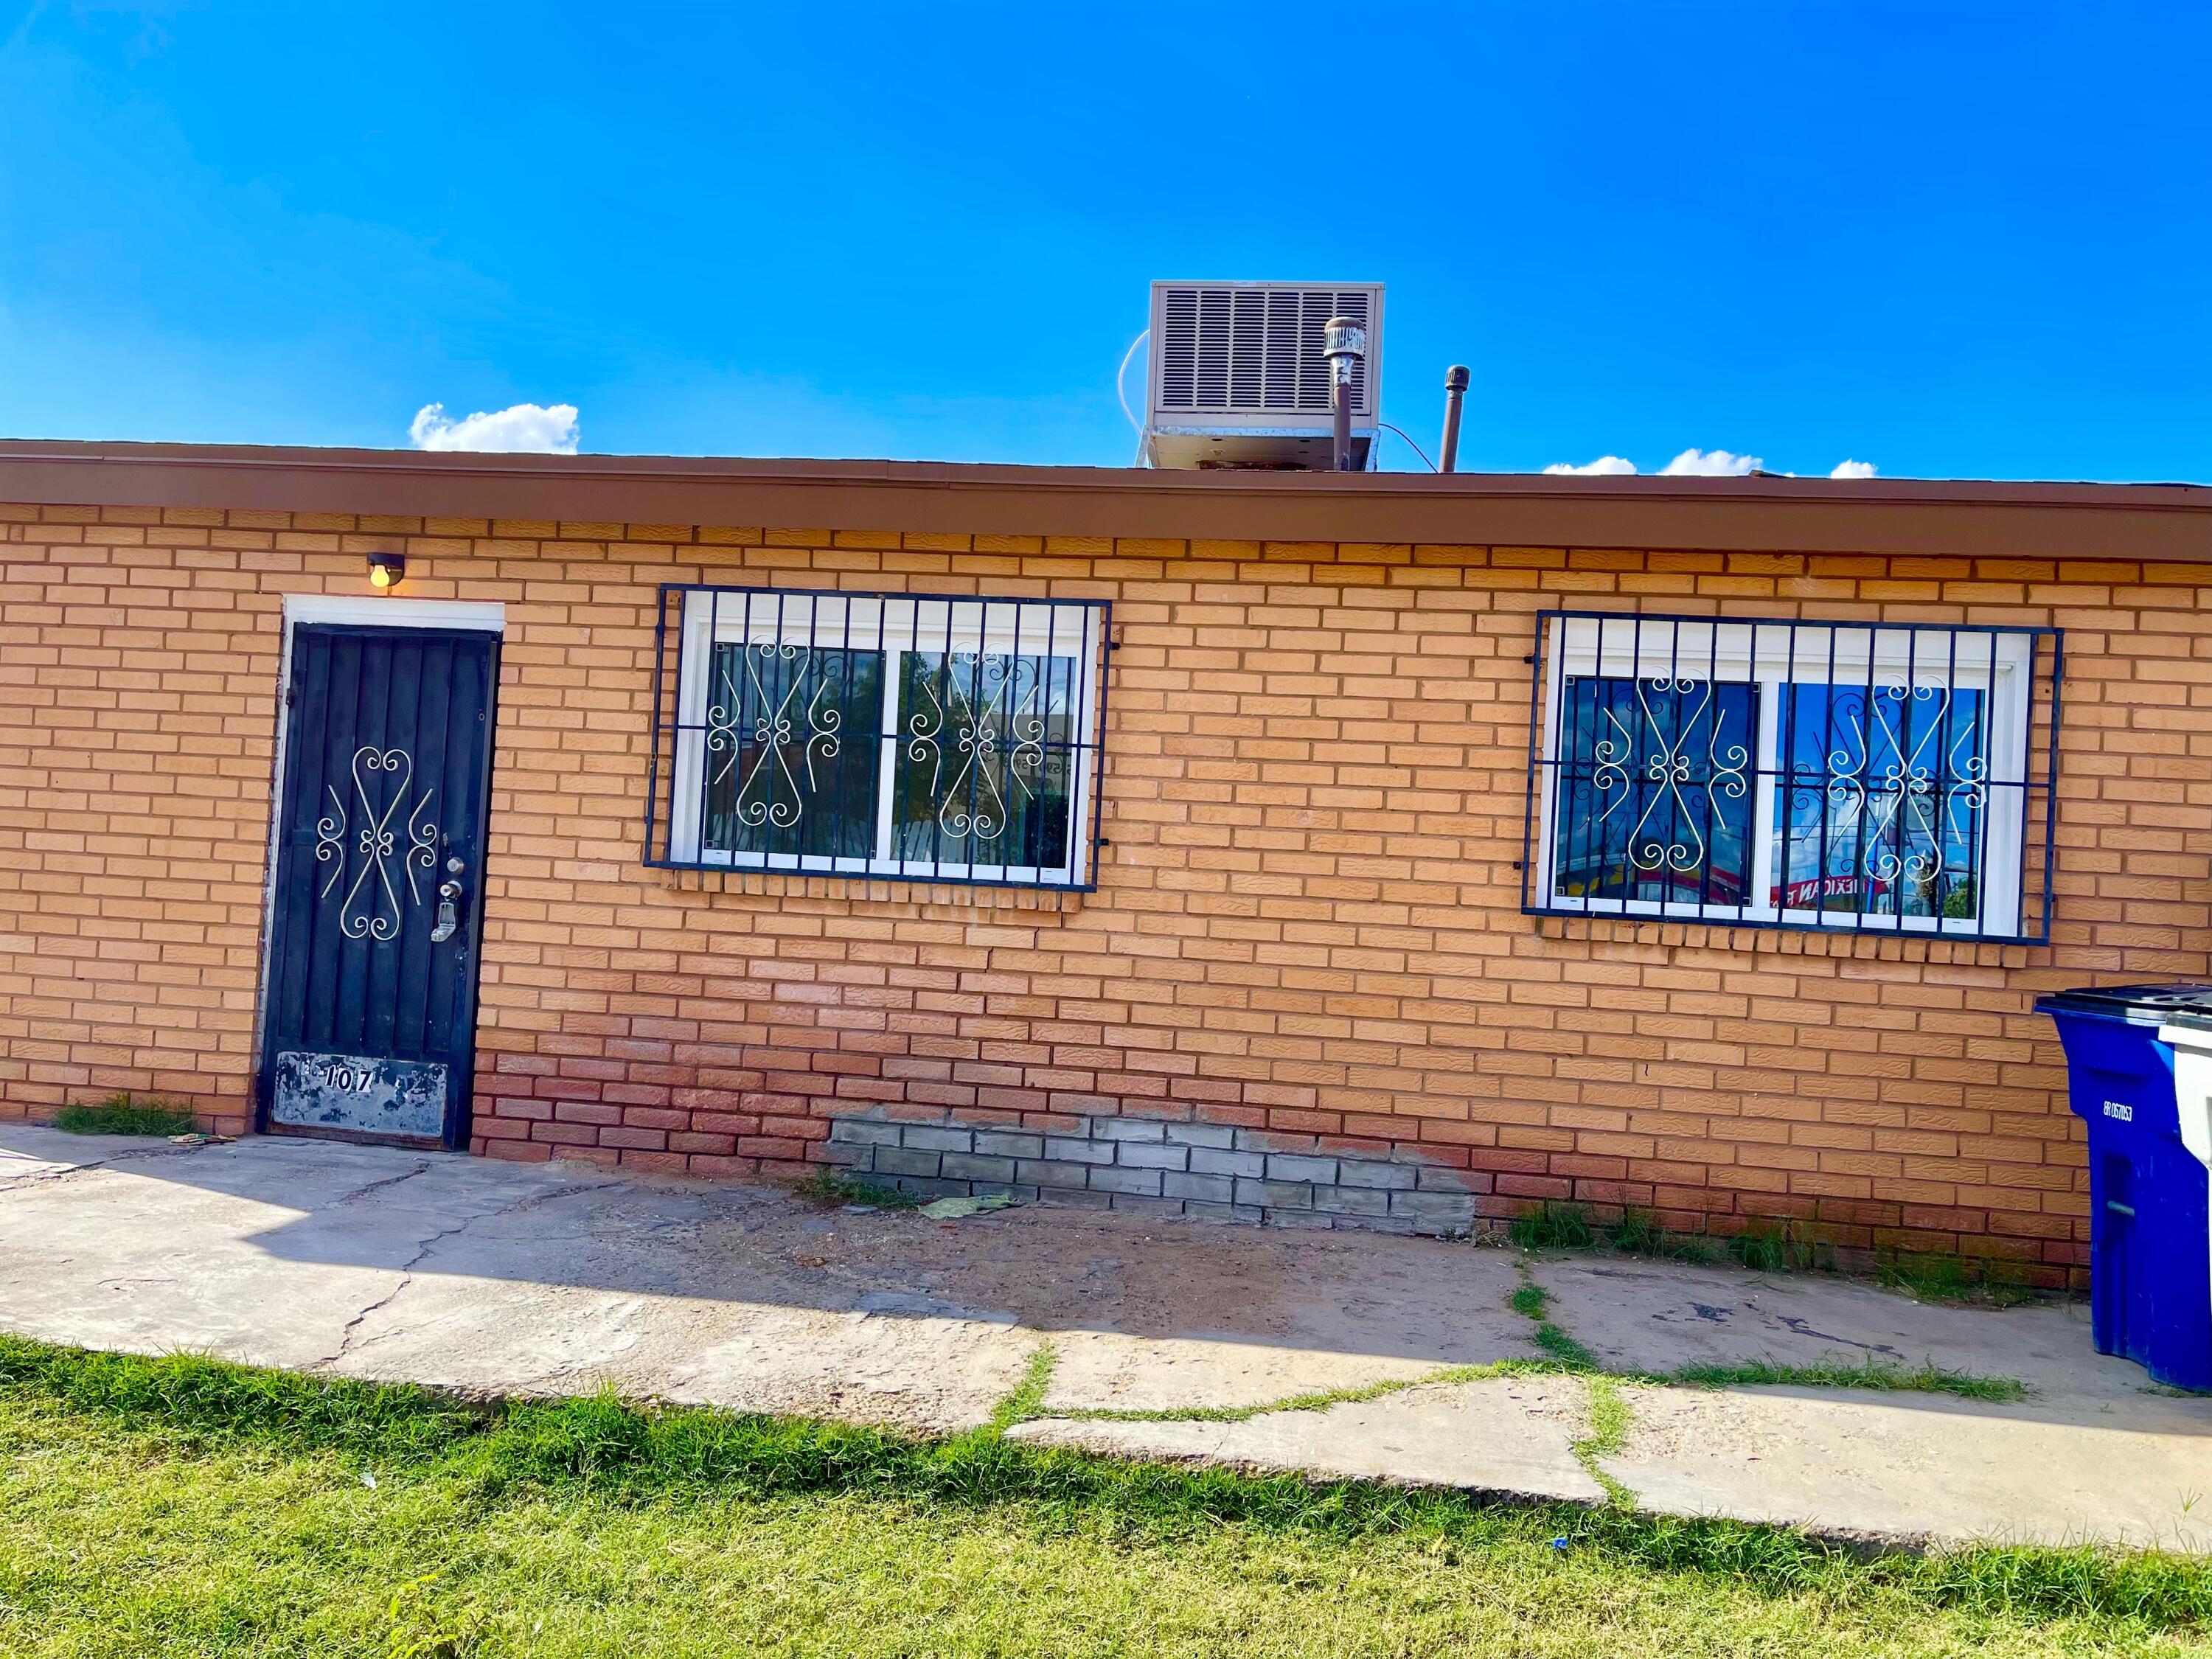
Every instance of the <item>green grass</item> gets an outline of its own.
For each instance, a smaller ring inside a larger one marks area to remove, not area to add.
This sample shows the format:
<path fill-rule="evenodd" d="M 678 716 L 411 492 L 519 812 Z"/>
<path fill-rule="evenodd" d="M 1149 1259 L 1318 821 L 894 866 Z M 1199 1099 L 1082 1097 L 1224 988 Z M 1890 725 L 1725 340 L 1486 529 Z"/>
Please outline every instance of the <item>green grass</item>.
<path fill-rule="evenodd" d="M 1591 1248 L 1597 1241 L 1597 1234 L 1586 1207 L 1578 1204 L 1547 1200 L 1509 1223 L 1508 1235 L 1511 1243 L 1525 1249 L 1574 1249 Z"/>
<path fill-rule="evenodd" d="M 1364 1403 L 1415 1389 L 1454 1386 L 1509 1376 L 1559 1373 L 1564 1368 L 1555 1363 L 1540 1360 L 1504 1360 L 1441 1368 L 1419 1376 L 1301 1393 L 1243 1406 L 1143 1408 L 1075 1407 L 1032 1411 L 1028 1416 L 1084 1421 L 1239 1423 L 1281 1413 L 1325 1411 L 1341 1405 Z"/>
<path fill-rule="evenodd" d="M 2212 1578 L 2195 1565 L 2152 1554 L 1992 1548 L 1868 1561 L 1787 1530 L 1569 1506 L 1487 1504 L 1449 1492 L 1115 1462 L 1023 1445 L 989 1430 L 935 1441 L 818 1423 L 586 1400 L 471 1405 L 424 1392 L 250 1370 L 200 1358 L 94 1355 L 0 1338 L 0 1651 L 60 1659 L 444 1656 L 444 1659 L 967 1655 L 1689 1656 L 2013 1656 L 2187 1652 L 2212 1624 Z M 1595 1458 L 1620 1425 L 1595 1399 L 1583 1443 Z"/>
<path fill-rule="evenodd" d="M 1650 1211 L 1632 1207 L 1624 1209 L 1620 1224 L 1604 1232 L 1605 1245 L 1615 1252 L 1657 1259 L 1698 1262 L 1711 1261 L 1713 1252 L 1708 1242 L 1697 1235 L 1675 1232 L 1662 1226 Z"/>
<path fill-rule="evenodd" d="M 826 1208 L 860 1203 L 884 1209 L 915 1209 L 929 1200 L 923 1196 L 852 1178 L 842 1171 L 827 1166 L 787 1183 L 787 1189 L 803 1200 Z"/>
<path fill-rule="evenodd" d="M 1589 1419 L 1585 1434 L 1572 1442 L 1571 1449 L 1580 1465 L 1605 1493 L 1607 1503 L 1615 1509 L 1632 1509 L 1637 1495 L 1602 1468 L 1601 1460 L 1620 1453 L 1632 1424 L 1632 1413 L 1614 1378 L 1593 1374 L 1584 1378 Z"/>
<path fill-rule="evenodd" d="M 2035 1291 L 2008 1274 L 2007 1264 L 1986 1263 L 1971 1273 L 1966 1263 L 1953 1256 L 1901 1253 L 1882 1261 L 1876 1272 L 1880 1282 L 1926 1302 L 1979 1304 L 2001 1307 L 2014 1306 L 2034 1299 Z"/>
<path fill-rule="evenodd" d="M 1550 1303 L 1549 1293 L 1540 1285 L 1531 1280 L 1525 1280 L 1512 1292 L 1508 1304 L 1513 1311 L 1534 1320 L 1542 1320 Z"/>
<path fill-rule="evenodd" d="M 1712 1389 L 1760 1386 L 1822 1387 L 1942 1394 L 1992 1403 L 2014 1403 L 2030 1397 L 2028 1387 L 2015 1379 L 1980 1376 L 1924 1364 L 1916 1368 L 1873 1362 L 1856 1364 L 1834 1361 L 1801 1365 L 1758 1360 L 1720 1364 L 1689 1365 L 1655 1380 L 1674 1385 Z"/>
<path fill-rule="evenodd" d="M 52 1127 L 71 1133 L 154 1136 L 171 1136 L 194 1133 L 198 1127 L 196 1115 L 188 1109 L 158 1102 L 134 1103 L 127 1094 L 117 1094 L 97 1104 L 66 1104 L 55 1112 Z"/>

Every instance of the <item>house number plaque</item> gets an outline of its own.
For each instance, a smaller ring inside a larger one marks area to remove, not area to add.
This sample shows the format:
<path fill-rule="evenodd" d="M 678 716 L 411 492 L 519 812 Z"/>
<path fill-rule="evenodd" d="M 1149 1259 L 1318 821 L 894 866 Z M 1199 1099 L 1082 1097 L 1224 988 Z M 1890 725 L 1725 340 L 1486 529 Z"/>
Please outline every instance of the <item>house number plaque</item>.
<path fill-rule="evenodd" d="M 437 1138 L 444 1127 L 447 1095 L 447 1067 L 441 1063 L 319 1053 L 286 1052 L 277 1057 L 271 1115 L 276 1121 L 292 1127 L 391 1136 Z"/>

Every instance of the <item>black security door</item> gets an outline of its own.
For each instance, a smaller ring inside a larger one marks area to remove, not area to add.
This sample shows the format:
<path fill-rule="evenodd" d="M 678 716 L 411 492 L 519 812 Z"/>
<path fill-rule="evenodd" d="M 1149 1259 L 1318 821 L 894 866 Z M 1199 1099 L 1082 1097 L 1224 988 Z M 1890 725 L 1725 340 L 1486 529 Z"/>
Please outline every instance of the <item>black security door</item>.
<path fill-rule="evenodd" d="M 478 958 L 477 920 L 497 641 L 489 632 L 301 625 L 293 634 L 259 1079 L 259 1115 L 266 1130 L 451 1146 L 465 1142 Z"/>

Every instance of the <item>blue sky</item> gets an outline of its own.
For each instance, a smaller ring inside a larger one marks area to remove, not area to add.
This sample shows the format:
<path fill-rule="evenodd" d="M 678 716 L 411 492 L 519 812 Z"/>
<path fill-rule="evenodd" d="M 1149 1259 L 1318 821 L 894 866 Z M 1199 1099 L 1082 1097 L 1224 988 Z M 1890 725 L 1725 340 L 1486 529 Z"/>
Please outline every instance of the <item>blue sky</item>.
<path fill-rule="evenodd" d="M 1133 447 L 1112 385 L 1156 276 L 1382 280 L 1389 285 L 1384 413 L 1431 445 L 1449 362 L 1473 368 L 1463 464 L 1506 471 L 1624 456 L 1648 472 L 1690 447 L 1760 457 L 1768 469 L 1822 473 L 1850 457 L 1893 476 L 2212 479 L 2212 5 L 1632 1 L 1442 6 L 598 7 L 292 3 L 130 6 L 0 0 L 0 434 L 404 446 L 418 410 L 573 404 L 585 450 L 1124 464 Z"/>

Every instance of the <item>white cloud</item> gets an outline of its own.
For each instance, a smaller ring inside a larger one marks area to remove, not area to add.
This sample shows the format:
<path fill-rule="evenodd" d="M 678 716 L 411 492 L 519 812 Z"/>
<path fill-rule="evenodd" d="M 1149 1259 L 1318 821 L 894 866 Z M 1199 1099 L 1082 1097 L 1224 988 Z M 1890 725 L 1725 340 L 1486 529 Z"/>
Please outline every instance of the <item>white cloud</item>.
<path fill-rule="evenodd" d="M 575 454 L 579 445 L 578 409 L 561 403 L 549 407 L 526 403 L 493 412 L 475 412 L 457 422 L 447 415 L 443 404 L 434 403 L 420 409 L 410 426 L 410 437 L 416 447 L 433 451 L 465 451 Z"/>
<path fill-rule="evenodd" d="M 1833 468 L 1828 476 L 1832 479 L 1869 479 L 1876 476 L 1877 467 L 1873 464 L 1846 459 Z"/>
<path fill-rule="evenodd" d="M 1541 471 L 1547 475 L 1607 476 L 1634 475 L 1638 470 L 1634 463 L 1620 457 L 1607 454 L 1583 465 L 1557 463 L 1546 465 Z"/>
<path fill-rule="evenodd" d="M 1752 473 L 1762 467 L 1759 457 L 1735 454 L 1723 449 L 1702 451 L 1692 447 L 1679 453 L 1661 470 L 1661 477 L 1741 477 Z"/>

